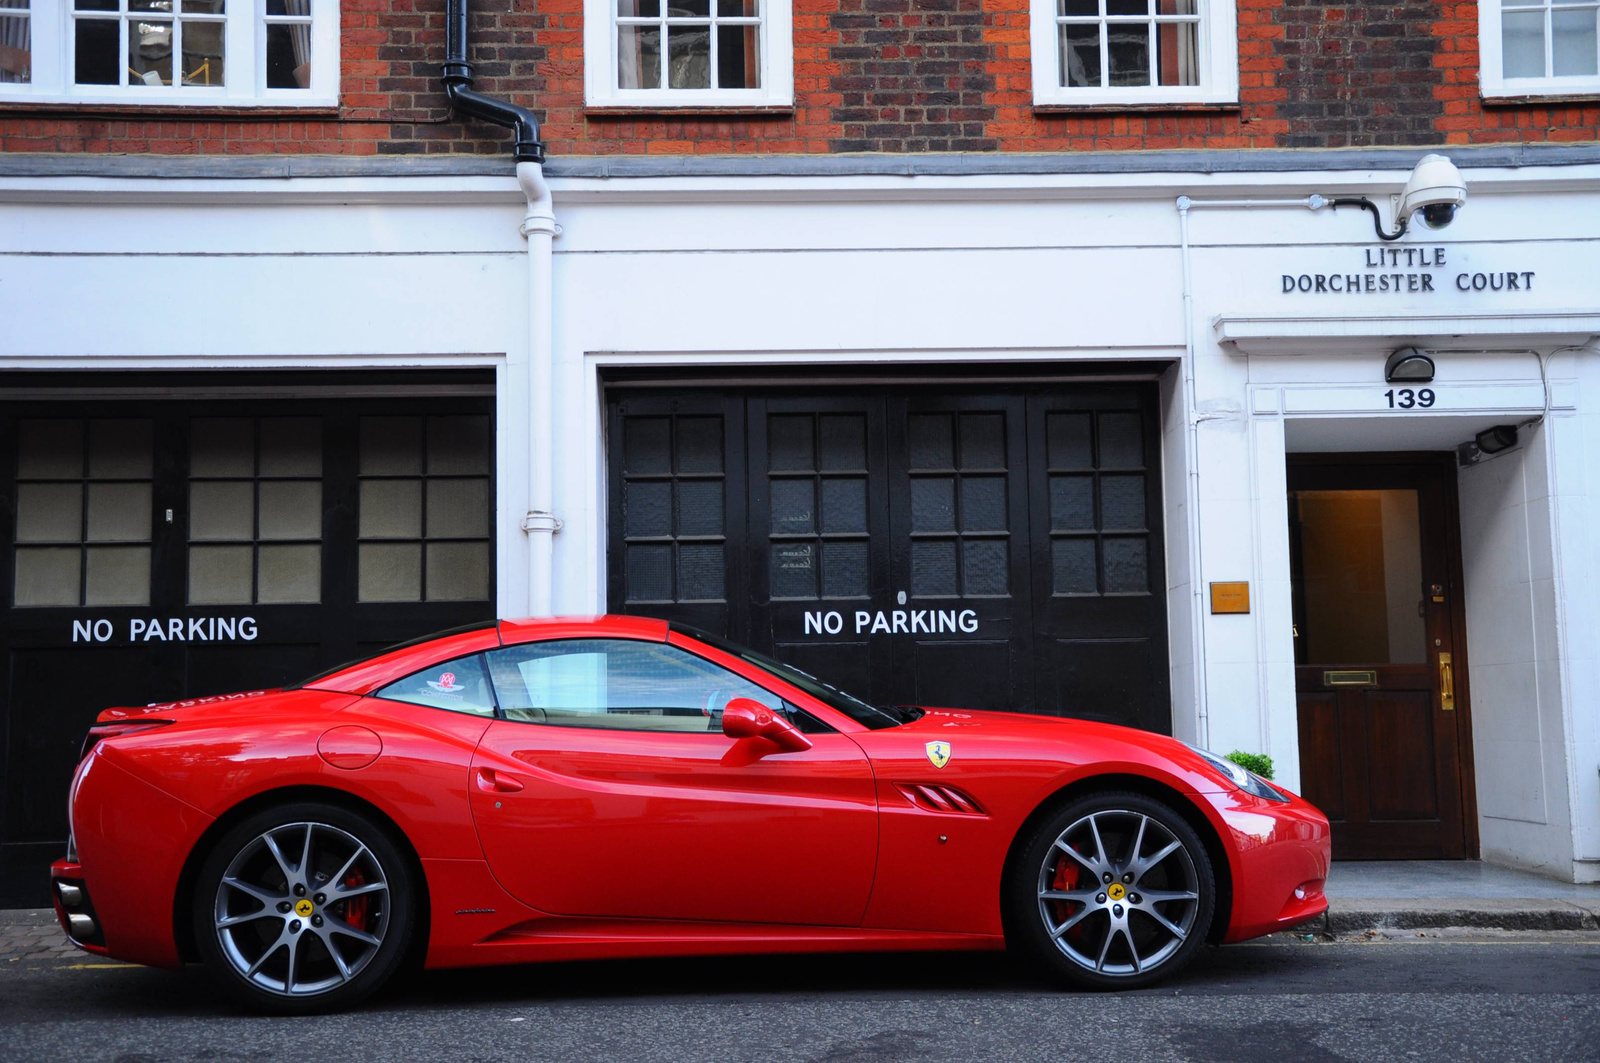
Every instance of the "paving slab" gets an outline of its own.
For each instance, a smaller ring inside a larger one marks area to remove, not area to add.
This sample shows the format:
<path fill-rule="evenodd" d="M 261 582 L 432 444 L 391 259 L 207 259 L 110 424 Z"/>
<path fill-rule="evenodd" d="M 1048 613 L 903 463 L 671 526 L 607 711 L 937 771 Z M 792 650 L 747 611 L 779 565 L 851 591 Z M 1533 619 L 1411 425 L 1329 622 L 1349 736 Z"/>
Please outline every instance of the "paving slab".
<path fill-rule="evenodd" d="M 1336 861 L 1332 866 L 1325 888 L 1330 900 L 1457 898 L 1508 899 L 1565 899 L 1600 910 L 1600 884 L 1579 884 L 1519 869 L 1502 867 L 1474 860 L 1447 861 Z"/>

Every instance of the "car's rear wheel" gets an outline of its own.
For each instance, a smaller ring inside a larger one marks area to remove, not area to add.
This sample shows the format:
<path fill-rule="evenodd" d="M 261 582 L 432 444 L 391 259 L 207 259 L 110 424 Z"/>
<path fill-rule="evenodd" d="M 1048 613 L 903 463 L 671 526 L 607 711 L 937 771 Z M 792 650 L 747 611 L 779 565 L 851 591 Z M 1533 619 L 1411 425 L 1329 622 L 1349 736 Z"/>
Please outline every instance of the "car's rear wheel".
<path fill-rule="evenodd" d="M 384 829 L 361 813 L 323 803 L 297 803 L 260 811 L 232 827 L 220 838 L 203 863 L 194 893 L 194 934 L 203 959 L 216 978 L 234 996 L 256 1009 L 278 1012 L 310 1012 L 348 1007 L 375 991 L 394 974 L 404 958 L 414 925 L 414 894 L 408 861 Z"/>
<path fill-rule="evenodd" d="M 1099 989 L 1132 988 L 1167 978 L 1186 965 L 1203 945 L 1215 911 L 1215 881 L 1210 859 L 1196 832 L 1178 812 L 1166 804 L 1140 794 L 1119 792 L 1089 795 L 1072 801 L 1043 819 L 1024 846 L 1009 881 L 1009 925 L 1026 950 L 1055 975 L 1076 986 Z"/>

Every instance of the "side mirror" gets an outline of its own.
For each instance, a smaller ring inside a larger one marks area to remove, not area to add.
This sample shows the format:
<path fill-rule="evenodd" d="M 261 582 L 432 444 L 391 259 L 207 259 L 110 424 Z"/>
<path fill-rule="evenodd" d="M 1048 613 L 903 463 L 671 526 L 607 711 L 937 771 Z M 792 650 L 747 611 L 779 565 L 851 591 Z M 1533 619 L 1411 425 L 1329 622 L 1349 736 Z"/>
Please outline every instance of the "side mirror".
<path fill-rule="evenodd" d="M 787 752 L 799 752 L 812 748 L 813 743 L 783 716 L 753 699 L 736 698 L 729 701 L 722 712 L 722 730 L 726 736 L 737 739 L 750 738 L 765 738 Z"/>

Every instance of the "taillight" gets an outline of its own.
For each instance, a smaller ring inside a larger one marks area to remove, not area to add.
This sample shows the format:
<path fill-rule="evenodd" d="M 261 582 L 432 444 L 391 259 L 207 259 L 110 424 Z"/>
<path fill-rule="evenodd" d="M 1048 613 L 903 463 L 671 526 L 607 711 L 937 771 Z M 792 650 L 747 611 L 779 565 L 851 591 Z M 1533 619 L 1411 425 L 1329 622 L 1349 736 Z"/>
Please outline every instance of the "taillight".
<path fill-rule="evenodd" d="M 169 720 L 147 720 L 96 724 L 89 729 L 80 750 L 80 762 L 90 754 L 98 743 L 105 739 L 165 726 L 173 722 Z"/>

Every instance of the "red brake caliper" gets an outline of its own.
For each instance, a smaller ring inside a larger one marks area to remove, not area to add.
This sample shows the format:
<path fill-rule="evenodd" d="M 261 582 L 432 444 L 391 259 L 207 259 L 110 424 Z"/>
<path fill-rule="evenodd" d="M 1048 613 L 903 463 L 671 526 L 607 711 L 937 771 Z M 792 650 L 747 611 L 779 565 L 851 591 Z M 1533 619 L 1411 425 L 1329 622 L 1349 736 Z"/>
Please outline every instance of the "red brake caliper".
<path fill-rule="evenodd" d="M 1060 891 L 1070 891 L 1078 888 L 1080 865 L 1069 856 L 1063 855 L 1059 860 L 1053 876 L 1050 889 Z M 1078 906 L 1074 901 L 1056 900 L 1052 902 L 1052 914 L 1058 924 L 1074 914 Z M 1067 932 L 1070 938 L 1080 932 L 1082 923 Z"/>
<path fill-rule="evenodd" d="M 366 931 L 369 912 L 369 895 L 363 895 L 346 901 L 345 921 L 355 929 Z M 343 884 L 345 888 L 352 888 L 365 884 L 366 880 L 360 870 L 353 870 Z"/>

